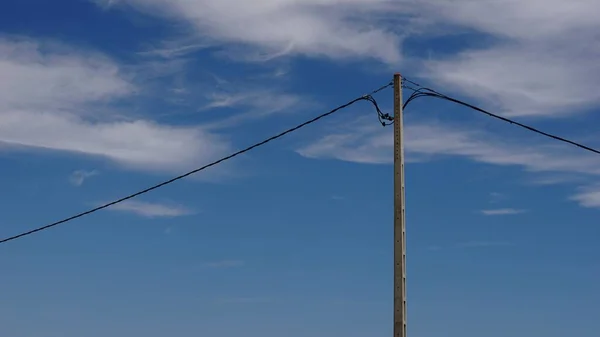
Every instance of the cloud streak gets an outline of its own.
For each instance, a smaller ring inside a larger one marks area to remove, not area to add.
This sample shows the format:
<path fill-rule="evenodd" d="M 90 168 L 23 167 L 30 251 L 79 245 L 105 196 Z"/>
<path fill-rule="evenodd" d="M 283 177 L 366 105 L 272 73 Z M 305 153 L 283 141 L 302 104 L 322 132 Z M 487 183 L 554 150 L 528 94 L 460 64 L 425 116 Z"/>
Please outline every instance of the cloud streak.
<path fill-rule="evenodd" d="M 123 73 L 118 65 L 104 55 L 50 42 L 42 42 L 24 38 L 0 39 L 0 72 L 3 78 L 0 84 L 0 145 L 15 151 L 33 149 L 71 152 L 72 154 L 102 157 L 128 168 L 151 171 L 174 171 L 207 162 L 229 152 L 231 148 L 227 138 L 199 127 L 179 127 L 162 124 L 149 120 L 133 118 L 121 118 L 105 112 L 94 114 L 96 105 L 109 104 L 130 97 L 138 88 L 128 79 L 134 77 Z"/>
<path fill-rule="evenodd" d="M 113 5 L 126 4 L 140 11 L 168 19 L 187 23 L 201 43 L 220 45 L 238 55 L 237 59 L 266 62 L 282 56 L 303 55 L 312 57 L 376 59 L 396 66 L 401 59 L 401 43 L 407 37 L 416 36 L 422 39 L 468 33 L 477 42 L 451 54 L 442 54 L 427 60 L 409 60 L 419 70 L 419 75 L 447 86 L 453 90 L 484 101 L 506 114 L 545 117 L 567 116 L 583 111 L 600 102 L 600 94 L 595 89 L 600 83 L 600 65 L 596 61 L 600 56 L 600 46 L 598 34 L 600 23 L 592 13 L 600 12 L 600 2 L 593 0 L 530 0 L 526 2 L 510 0 L 454 0 L 448 1 L 428 0 L 308 0 L 300 2 L 292 0 L 255 1 L 251 3 L 243 0 L 110 0 Z M 187 37 L 180 47 L 170 45 L 168 54 L 180 52 L 193 44 Z M 110 1 L 94 0 L 105 5 Z M 260 55 L 247 58 L 248 54 Z"/>
<path fill-rule="evenodd" d="M 265 118 L 273 115 L 279 113 L 283 114 L 296 111 L 301 107 L 305 107 L 309 105 L 303 101 L 301 96 L 297 95 L 283 93 L 277 90 L 269 89 L 254 89 L 250 90 L 240 90 L 214 91 L 207 97 L 208 103 L 203 106 L 200 110 L 238 108 L 247 109 L 247 112 L 237 113 L 225 118 L 220 119 L 215 122 L 207 123 L 203 128 L 212 129 L 220 129 L 233 127 L 245 122 Z"/>
<path fill-rule="evenodd" d="M 451 156 L 460 156 L 481 163 L 505 166 L 519 166 L 527 171 L 536 172 L 577 173 L 591 175 L 600 175 L 600 160 L 598 156 L 582 152 L 574 152 L 571 147 L 539 144 L 525 145 L 521 142 L 500 140 L 496 135 L 482 130 L 475 130 L 430 120 L 428 121 L 408 122 L 405 129 L 405 143 L 408 162 L 428 161 Z M 359 118 L 343 130 L 328 134 L 313 142 L 301 147 L 297 151 L 300 155 L 315 159 L 330 159 L 369 164 L 390 164 L 393 160 L 393 135 L 389 129 L 385 130 Z"/>
<path fill-rule="evenodd" d="M 107 209 L 120 212 L 126 212 L 149 218 L 168 217 L 179 217 L 194 214 L 194 212 L 184 207 L 175 205 L 170 205 L 155 203 L 144 202 L 133 200 L 128 200 L 112 206 Z"/>
<path fill-rule="evenodd" d="M 600 3 L 593 0 L 579 0 L 568 2 L 557 0 L 531 0 L 526 2 L 518 1 L 490 0 L 475 1 L 463 0 L 445 1 L 425 0 L 416 5 L 423 13 L 437 22 L 443 22 L 454 27 L 478 32 L 487 38 L 488 43 L 462 50 L 457 55 L 447 55 L 425 62 L 426 67 L 422 75 L 467 95 L 484 100 L 509 115 L 541 117 L 564 117 L 580 112 L 600 102 L 600 93 L 595 89 L 599 83 L 600 66 L 596 61 L 600 56 L 600 46 L 597 33 L 600 23 L 592 14 L 600 11 Z"/>
<path fill-rule="evenodd" d="M 580 188 L 579 192 L 571 196 L 569 199 L 576 202 L 581 206 L 587 208 L 600 208 L 600 185 L 596 184 Z"/>
<path fill-rule="evenodd" d="M 544 179 L 545 183 L 557 184 L 574 181 L 572 177 L 577 177 L 577 181 L 584 183 L 600 175 L 600 159 L 597 155 L 581 151 L 574 151 L 571 146 L 541 143 L 521 142 L 517 139 L 498 138 L 495 134 L 485 131 L 432 120 L 415 121 L 408 119 L 405 129 L 405 149 L 407 163 L 430 162 L 451 157 L 460 157 L 482 164 L 519 167 L 525 171 L 534 174 L 535 179 Z M 298 148 L 297 153 L 307 158 L 326 160 L 337 160 L 365 164 L 391 164 L 393 160 L 393 135 L 389 129 L 381 129 L 368 120 L 360 118 L 345 126 L 323 136 L 316 140 Z M 584 190 L 570 198 L 585 207 L 595 207 L 597 192 Z M 484 215 L 500 215 L 517 214 L 518 209 L 506 209 L 497 210 L 484 210 Z"/>
<path fill-rule="evenodd" d="M 390 31 L 389 27 L 378 27 L 373 24 L 379 19 L 389 16 L 390 0 L 309 0 L 300 2 L 291 0 L 259 1 L 248 2 L 243 0 L 121 0 L 116 5 L 120 3 L 131 5 L 141 11 L 174 20 L 182 20 L 195 29 L 197 35 L 202 37 L 203 42 L 218 44 L 228 44 L 234 47 L 249 46 L 268 56 L 260 58 L 264 61 L 287 55 L 306 55 L 314 57 L 345 58 L 372 58 L 394 63 L 400 60 L 400 36 Z M 96 1 L 106 5 L 107 1 Z"/>
<path fill-rule="evenodd" d="M 499 209 L 494 209 L 480 210 L 483 215 L 491 216 L 512 215 L 521 214 L 526 212 L 526 210 L 510 208 L 503 208 Z"/>
<path fill-rule="evenodd" d="M 99 174 L 99 172 L 95 170 L 89 171 L 81 170 L 77 170 L 72 173 L 69 179 L 72 184 L 76 186 L 81 186 L 84 182 L 86 180 L 91 177 L 95 176 Z"/>

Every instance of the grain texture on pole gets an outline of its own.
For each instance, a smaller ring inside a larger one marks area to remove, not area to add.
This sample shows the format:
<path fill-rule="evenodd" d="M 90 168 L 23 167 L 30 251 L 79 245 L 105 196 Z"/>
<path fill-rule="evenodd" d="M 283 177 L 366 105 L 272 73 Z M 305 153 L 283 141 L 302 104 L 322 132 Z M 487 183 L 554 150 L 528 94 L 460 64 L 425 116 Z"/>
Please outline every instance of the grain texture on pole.
<path fill-rule="evenodd" d="M 393 331 L 394 337 L 406 337 L 407 326 L 406 281 L 406 240 L 405 217 L 405 189 L 403 135 L 403 118 L 402 79 L 400 74 L 395 74 L 394 77 L 394 304 L 394 322 Z"/>

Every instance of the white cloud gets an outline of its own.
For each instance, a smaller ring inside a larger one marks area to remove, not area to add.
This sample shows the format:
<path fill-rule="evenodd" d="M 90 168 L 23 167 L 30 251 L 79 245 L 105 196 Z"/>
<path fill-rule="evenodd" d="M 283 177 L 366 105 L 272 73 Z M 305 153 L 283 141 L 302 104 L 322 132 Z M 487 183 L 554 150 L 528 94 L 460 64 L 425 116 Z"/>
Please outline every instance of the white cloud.
<path fill-rule="evenodd" d="M 336 58 L 356 57 L 381 59 L 387 62 L 397 62 L 400 58 L 399 45 L 400 37 L 392 32 L 390 27 L 378 27 L 373 24 L 390 15 L 390 7 L 394 2 L 387 0 L 308 0 L 304 1 L 286 0 L 252 1 L 236 0 L 122 0 L 118 3 L 126 3 L 145 12 L 178 20 L 184 20 L 192 25 L 203 39 L 216 43 L 229 43 L 253 46 L 270 56 L 265 59 L 291 54 L 302 54 L 312 56 L 324 56 Z M 106 5 L 106 1 L 96 1 Z"/>
<path fill-rule="evenodd" d="M 56 43 L 44 43 L 24 38 L 14 39 L 0 38 L 0 72 L 2 76 L 0 83 L 0 110 L 34 109 L 39 110 L 50 110 L 67 109 L 76 107 L 83 103 L 119 98 L 131 94 L 136 87 L 125 79 L 118 66 L 102 55 L 86 51 L 77 51 L 70 47 Z M 43 50 L 52 50 L 52 53 L 44 53 Z"/>
<path fill-rule="evenodd" d="M 247 106 L 262 110 L 266 113 L 282 110 L 290 107 L 298 102 L 300 98 L 298 96 L 287 94 L 278 94 L 270 90 L 250 90 L 248 91 L 226 92 L 213 92 L 207 97 L 210 102 L 204 107 L 205 109 L 220 108 L 226 108 L 238 106 Z"/>
<path fill-rule="evenodd" d="M 244 0 L 109 0 L 114 3 L 125 3 L 145 12 L 190 23 L 203 42 L 226 44 L 240 60 L 267 60 L 284 55 L 328 56 L 334 58 L 356 57 L 363 58 L 374 57 L 395 65 L 400 58 L 400 42 L 411 34 L 421 39 L 437 35 L 453 35 L 464 32 L 482 34 L 486 39 L 478 40 L 455 55 L 442 55 L 424 63 L 419 60 L 413 65 L 420 73 L 438 84 L 490 103 L 506 114 L 538 116 L 568 116 L 600 103 L 600 93 L 595 89 L 600 83 L 600 46 L 598 34 L 600 23 L 595 14 L 600 12 L 600 2 L 593 0 L 530 0 L 526 1 L 510 0 L 305 0 L 261 0 L 248 2 Z M 175 47 L 169 49 L 169 53 L 181 51 Z M 187 40 L 182 45 L 184 49 L 191 44 Z M 95 0 L 104 4 L 108 1 Z"/>
<path fill-rule="evenodd" d="M 600 66 L 597 61 L 600 56 L 600 45 L 597 34 L 600 24 L 594 13 L 600 12 L 600 2 L 593 0 L 562 1 L 558 0 L 533 0 L 523 1 L 490 0 L 474 1 L 466 0 L 444 1 L 426 0 L 418 3 L 423 15 L 427 15 L 437 22 L 443 22 L 483 33 L 496 39 L 488 39 L 485 45 L 464 50 L 458 54 L 428 62 L 424 74 L 440 84 L 495 104 L 507 114 L 541 116 L 568 116 L 600 102 L 600 93 L 595 89 L 600 83 Z"/>
<path fill-rule="evenodd" d="M 87 121 L 78 116 L 64 113 L 45 113 L 25 111 L 4 111 L 0 116 L 0 142 L 8 145 L 40 148 L 50 150 L 59 150 L 88 155 L 102 156 L 127 167 L 145 170 L 181 170 L 195 164 L 216 158 L 230 149 L 228 143 L 220 137 L 209 133 L 199 128 L 173 127 L 142 120 L 96 123 Z"/>
<path fill-rule="evenodd" d="M 570 197 L 570 200 L 576 201 L 580 206 L 588 208 L 600 208 L 600 185 L 593 185 L 581 188 L 580 187 L 580 191 L 576 194 Z"/>
<path fill-rule="evenodd" d="M 508 44 L 487 49 L 466 51 L 446 59 L 427 62 L 427 75 L 434 79 L 437 87 L 458 88 L 464 93 L 484 100 L 506 115 L 515 116 L 564 116 L 571 115 L 600 102 L 600 92 L 594 89 L 600 84 L 600 65 L 593 60 L 600 58 L 600 48 L 596 51 L 580 51 L 569 46 L 554 45 L 540 46 L 527 42 L 521 44 Z"/>
<path fill-rule="evenodd" d="M 584 182 L 588 177 L 578 174 L 560 173 L 558 174 L 545 174 L 537 176 L 530 180 L 529 182 L 535 185 L 552 185 L 569 183 Z"/>
<path fill-rule="evenodd" d="M 134 200 L 128 200 L 112 206 L 108 208 L 109 210 L 127 212 L 133 213 L 141 216 L 150 218 L 161 217 L 176 217 L 194 214 L 194 212 L 182 206 L 143 202 Z"/>
<path fill-rule="evenodd" d="M 525 2 L 517 0 L 483 0 L 479 1 L 461 0 L 440 1 L 436 0 L 424 0 L 416 4 L 415 10 L 425 11 L 428 15 L 434 15 L 447 22 L 470 28 L 475 28 L 483 32 L 515 39 L 528 39 L 532 40 L 544 38 L 554 38 L 566 33 L 586 29 L 591 29 L 599 25 L 595 15 L 595 9 L 600 9 L 600 4 L 594 0 L 575 0 L 567 2 L 556 0 L 529 0 Z"/>
<path fill-rule="evenodd" d="M 160 46 L 149 49 L 143 51 L 138 53 L 138 54 L 142 56 L 153 57 L 157 56 L 166 59 L 170 59 L 180 57 L 184 55 L 198 50 L 209 46 L 210 45 L 199 43 L 195 43 L 188 41 L 164 41 L 160 43 Z"/>
<path fill-rule="evenodd" d="M 531 142 L 531 138 L 500 137 L 483 129 L 476 129 L 433 121 L 423 121 L 415 122 L 409 119 L 405 129 L 405 153 L 407 163 L 432 161 L 450 157 L 460 157 L 483 164 L 521 167 L 524 171 L 536 174 L 529 177 L 539 184 L 584 183 L 600 175 L 600 157 L 595 154 L 579 150 L 569 145 L 544 142 Z M 391 164 L 393 160 L 393 135 L 391 128 L 383 129 L 368 119 L 360 118 L 353 123 L 337 128 L 334 132 L 298 149 L 297 152 L 304 157 L 316 159 L 332 159 L 365 164 Z M 585 207 L 600 207 L 600 188 L 594 189 L 587 188 L 570 198 Z M 505 215 L 522 213 L 524 210 L 508 209 L 482 210 L 485 215 Z M 500 196 L 494 193 L 492 201 L 498 201 Z"/>
<path fill-rule="evenodd" d="M 362 123 L 364 119 L 361 119 L 348 126 L 347 130 L 326 135 L 316 141 L 297 150 L 298 153 L 304 157 L 316 159 L 333 159 L 351 162 L 370 164 L 388 164 L 393 162 L 393 135 L 390 128 L 385 129 L 372 123 Z"/>
<path fill-rule="evenodd" d="M 136 74 L 124 74 L 117 63 L 102 55 L 55 43 L 35 41 L 23 38 L 4 39 L 0 39 L 0 72 L 2 76 L 0 83 L 0 145 L 19 151 L 30 148 L 72 152 L 70 153 L 103 157 L 126 167 L 145 170 L 179 170 L 214 159 L 230 151 L 229 141 L 200 127 L 178 127 L 160 124 L 153 121 L 133 118 L 118 118 L 108 109 L 97 109 L 96 105 L 107 104 L 129 97 L 138 89 L 128 78 L 134 78 Z"/>
<path fill-rule="evenodd" d="M 513 215 L 525 213 L 526 211 L 521 209 L 507 208 L 504 208 L 500 209 L 493 209 L 483 210 L 480 212 L 484 215 L 492 216 L 503 215 Z"/>
<path fill-rule="evenodd" d="M 519 166 L 528 171 L 537 172 L 575 173 L 593 175 L 600 175 L 600 157 L 581 151 L 575 151 L 572 147 L 565 145 L 556 146 L 545 143 L 526 143 L 513 139 L 507 140 L 482 130 L 476 130 L 430 121 L 406 122 L 404 141 L 407 162 L 430 160 L 451 156 L 461 156 L 480 163 L 508 166 Z M 383 129 L 368 120 L 360 119 L 341 130 L 325 136 L 310 144 L 299 149 L 298 153 L 308 158 L 325 159 L 334 159 L 365 164 L 388 164 L 393 162 L 393 135 L 391 128 Z"/>
<path fill-rule="evenodd" d="M 69 179 L 72 184 L 76 186 L 81 186 L 85 180 L 89 178 L 99 174 L 100 173 L 96 170 L 89 171 L 81 170 L 77 170 L 72 173 Z"/>
<path fill-rule="evenodd" d="M 212 123 L 208 123 L 205 127 L 209 129 L 232 127 L 248 121 L 267 117 L 277 113 L 283 113 L 295 111 L 300 107 L 308 106 L 308 104 L 302 101 L 301 97 L 297 95 L 282 93 L 276 90 L 270 89 L 250 89 L 252 90 L 215 91 L 207 96 L 208 102 L 201 110 L 228 108 L 246 108 L 246 112 L 235 114 Z"/>

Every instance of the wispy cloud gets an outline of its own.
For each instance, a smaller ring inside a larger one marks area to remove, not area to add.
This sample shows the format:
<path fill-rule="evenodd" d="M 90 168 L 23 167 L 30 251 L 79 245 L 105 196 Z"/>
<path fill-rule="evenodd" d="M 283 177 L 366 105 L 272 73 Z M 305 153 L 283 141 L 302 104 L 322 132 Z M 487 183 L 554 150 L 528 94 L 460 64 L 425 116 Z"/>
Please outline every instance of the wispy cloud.
<path fill-rule="evenodd" d="M 571 184 L 576 183 L 582 183 L 586 181 L 587 177 L 579 174 L 561 173 L 555 174 L 557 173 L 552 173 L 548 174 L 538 175 L 528 180 L 529 183 L 536 185 L 551 185 L 571 183 Z"/>
<path fill-rule="evenodd" d="M 566 2 L 558 0 L 532 0 L 525 2 L 494 0 L 475 1 L 463 0 L 447 2 L 431 0 L 425 0 L 418 3 L 423 14 L 459 28 L 466 28 L 490 37 L 492 42 L 478 48 L 470 48 L 453 55 L 426 62 L 425 75 L 440 84 L 486 101 L 509 115 L 550 116 L 568 116 L 600 102 L 600 93 L 595 89 L 600 83 L 600 65 L 596 61 L 600 56 L 600 48 L 597 43 L 581 44 L 582 40 L 595 41 L 600 24 L 592 15 L 600 10 L 600 3 L 593 0 L 582 0 L 574 2 Z"/>
<path fill-rule="evenodd" d="M 396 65 L 401 59 L 401 43 L 405 37 L 415 34 L 422 38 L 466 32 L 487 38 L 485 44 L 470 45 L 451 55 L 445 54 L 423 61 L 418 59 L 415 63 L 421 70 L 421 75 L 462 93 L 485 101 L 507 114 L 537 116 L 566 116 L 580 112 L 600 101 L 600 93 L 595 89 L 600 83 L 600 65 L 596 61 L 600 56 L 600 45 L 596 43 L 580 43 L 580 41 L 596 41 L 600 23 L 593 13 L 600 12 L 600 2 L 593 0 L 582 0 L 566 2 L 561 0 L 530 0 L 526 2 L 495 0 L 472 1 L 406 0 L 307 0 L 302 2 L 287 0 L 249 2 L 242 0 L 120 0 L 93 0 L 102 4 L 124 4 L 151 14 L 188 23 L 194 32 L 189 35 L 205 37 L 208 42 L 218 44 L 241 60 L 265 61 L 282 56 L 305 55 L 313 57 L 378 59 Z M 178 47 L 166 48 L 167 56 L 178 51 Z"/>
<path fill-rule="evenodd" d="M 530 172 L 563 173 L 574 173 L 592 175 L 600 175 L 600 158 L 594 155 L 573 151 L 571 147 L 550 145 L 546 143 L 534 143 L 499 139 L 497 135 L 483 130 L 476 130 L 432 120 L 415 122 L 411 121 L 407 123 L 405 131 L 405 141 L 407 161 L 429 161 L 450 156 L 461 156 L 481 163 L 505 166 L 519 166 Z M 393 135 L 389 129 L 383 129 L 368 120 L 361 118 L 343 128 L 340 128 L 301 148 L 297 152 L 305 157 L 317 159 L 330 159 L 369 164 L 390 164 L 393 160 Z"/>
<path fill-rule="evenodd" d="M 590 208 L 600 208 L 600 185 L 596 184 L 597 185 L 586 186 L 580 188 L 578 193 L 570 197 L 570 200 L 576 201 L 577 203 L 583 207 Z"/>
<path fill-rule="evenodd" d="M 288 113 L 299 110 L 299 108 L 308 106 L 308 103 L 304 102 L 300 96 L 292 94 L 288 94 L 272 89 L 260 89 L 217 91 L 212 92 L 207 98 L 208 102 L 200 110 L 218 109 L 227 108 L 245 109 L 248 111 L 241 113 L 237 113 L 226 118 L 220 119 L 215 122 L 206 124 L 204 128 L 224 128 L 236 126 L 241 123 L 270 116 L 276 113 Z"/>
<path fill-rule="evenodd" d="M 3 80 L 0 84 L 0 110 L 40 110 L 44 111 L 60 109 L 70 109 L 83 103 L 123 97 L 132 93 L 136 90 L 135 85 L 127 80 L 125 76 L 121 73 L 118 65 L 104 55 L 90 51 L 78 50 L 71 47 L 57 42 L 41 41 L 21 37 L 17 38 L 0 38 L 0 69 L 3 75 Z"/>
<path fill-rule="evenodd" d="M 122 0 L 118 3 L 123 3 L 155 15 L 185 21 L 195 28 L 195 35 L 206 37 L 210 41 L 215 41 L 227 47 L 250 46 L 259 51 L 256 55 L 264 55 L 256 61 L 263 61 L 287 55 L 307 55 L 316 57 L 347 58 L 376 58 L 392 64 L 400 59 L 400 35 L 390 32 L 390 27 L 383 27 L 373 24 L 385 16 L 389 16 L 390 2 L 386 0 L 355 0 L 347 1 L 327 0 L 291 1 L 287 0 L 250 2 L 243 0 L 220 1 L 214 0 L 155 0 L 150 2 L 143 0 Z M 360 12 L 364 15 L 356 16 Z"/>
<path fill-rule="evenodd" d="M 361 118 L 352 123 L 348 124 L 345 129 L 328 134 L 313 142 L 307 145 L 300 147 L 296 152 L 305 157 L 316 159 L 333 159 L 351 162 L 369 164 L 388 164 L 393 162 L 393 134 L 373 125 Z"/>
<path fill-rule="evenodd" d="M 510 208 L 503 208 L 499 209 L 493 209 L 481 210 L 480 212 L 484 215 L 491 216 L 508 215 L 512 215 L 521 214 L 526 212 L 526 210 Z"/>
<path fill-rule="evenodd" d="M 91 177 L 98 175 L 100 173 L 96 170 L 88 171 L 82 170 L 78 170 L 76 171 L 75 171 L 70 175 L 69 180 L 73 185 L 77 186 L 81 186 L 84 182 L 86 180 Z"/>
<path fill-rule="evenodd" d="M 133 200 L 129 200 L 112 206 L 108 208 L 109 210 L 133 213 L 141 216 L 150 218 L 163 217 L 176 217 L 194 214 L 194 212 L 182 206 L 165 204 L 144 202 Z"/>
<path fill-rule="evenodd" d="M 405 141 L 407 161 L 427 161 L 450 156 L 461 156 L 482 163 L 506 166 L 520 166 L 530 172 L 554 172 L 581 173 L 593 175 L 600 175 L 600 157 L 581 152 L 576 152 L 565 146 L 550 146 L 545 143 L 536 144 L 502 140 L 496 135 L 483 130 L 476 130 L 431 120 L 415 122 L 407 122 L 405 133 Z M 334 159 L 365 164 L 390 164 L 393 160 L 393 135 L 389 129 L 382 129 L 370 121 L 360 118 L 344 128 L 340 128 L 299 149 L 298 153 L 308 158 L 323 159 Z"/>
<path fill-rule="evenodd" d="M 166 59 L 171 59 L 181 57 L 185 55 L 213 45 L 209 43 L 201 43 L 189 41 L 180 41 L 174 40 L 172 41 L 164 41 L 160 42 L 159 46 L 146 49 L 138 53 L 139 55 L 149 57 L 158 57 Z"/>
<path fill-rule="evenodd" d="M 142 120 L 93 123 L 75 115 L 70 115 L 63 113 L 45 113 L 21 110 L 22 111 L 6 111 L 0 115 L 0 142 L 17 149 L 27 147 L 66 151 L 76 154 L 94 155 L 108 159 L 130 168 L 152 171 L 165 170 L 173 171 L 180 170 L 201 162 L 206 162 L 229 152 L 230 144 L 222 137 L 199 128 L 189 127 L 173 127 Z"/>
<path fill-rule="evenodd" d="M 590 61 L 600 56 L 600 48 L 588 55 L 577 55 L 581 48 L 575 49 L 562 47 L 560 42 L 552 42 L 546 46 L 524 43 L 522 44 L 512 44 L 485 50 L 466 51 L 458 55 L 445 60 L 428 62 L 429 76 L 440 85 L 452 88 L 457 88 L 463 93 L 480 98 L 503 113 L 510 116 L 552 116 L 557 117 L 571 115 L 600 102 L 600 93 L 592 89 L 600 83 L 595 75 L 600 73 L 600 66 Z M 577 83 L 565 87 L 560 83 Z M 552 53 L 545 49 L 550 47 Z M 580 60 L 574 62 L 574 58 Z"/>
<path fill-rule="evenodd" d="M 475 162 L 492 165 L 521 167 L 525 171 L 531 174 L 532 179 L 546 178 L 545 183 L 559 183 L 577 181 L 584 182 L 600 175 L 600 157 L 581 151 L 575 151 L 569 146 L 545 142 L 522 141 L 518 138 L 502 139 L 497 135 L 483 129 L 475 129 L 435 120 L 422 120 L 416 121 L 408 118 L 405 129 L 406 162 L 424 162 L 438 160 L 453 156 L 466 158 Z M 393 160 L 393 135 L 389 129 L 382 129 L 367 119 L 359 118 L 342 126 L 310 143 L 299 148 L 297 152 L 304 157 L 316 159 L 332 159 L 365 164 L 391 164 Z M 504 215 L 522 213 L 523 210 L 513 209 L 483 210 L 485 215 Z M 590 198 L 594 194 L 589 192 L 573 197 L 583 205 L 589 205 L 590 201 L 584 202 L 585 197 Z M 491 195 L 492 200 L 498 199 L 501 195 Z M 566 181 L 564 177 L 572 177 Z M 549 181 L 549 177 L 556 178 Z"/>
<path fill-rule="evenodd" d="M 73 154 L 98 156 L 115 162 L 125 167 L 141 170 L 179 170 L 220 156 L 229 151 L 231 147 L 227 138 L 198 127 L 179 127 L 157 123 L 151 120 L 136 118 L 117 118 L 109 113 L 93 114 L 95 107 L 101 105 L 109 107 L 110 103 L 129 98 L 139 89 L 130 79 L 135 75 L 125 73 L 118 64 L 106 56 L 98 53 L 82 50 L 56 43 L 22 38 L 0 38 L 0 72 L 4 78 L 0 84 L 0 144 L 17 152 L 33 148 L 56 151 L 65 151 Z"/>
<path fill-rule="evenodd" d="M 217 261 L 205 263 L 204 266 L 210 268 L 231 268 L 244 266 L 245 262 L 241 260 L 220 260 L 222 261 Z"/>

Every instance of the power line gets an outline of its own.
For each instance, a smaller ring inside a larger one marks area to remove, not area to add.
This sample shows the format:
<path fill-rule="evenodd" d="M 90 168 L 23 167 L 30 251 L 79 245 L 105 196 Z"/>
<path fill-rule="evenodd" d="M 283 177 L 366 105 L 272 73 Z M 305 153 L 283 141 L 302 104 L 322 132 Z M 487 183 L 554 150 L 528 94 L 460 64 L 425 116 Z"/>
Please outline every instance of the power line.
<path fill-rule="evenodd" d="M 404 80 L 418 87 L 419 89 L 404 85 L 404 87 L 414 91 L 404 103 L 404 108 L 410 103 L 416 99 L 423 97 L 433 97 L 453 102 L 457 104 L 462 105 L 492 117 L 517 126 L 552 139 L 569 144 L 594 153 L 596 154 L 600 154 L 600 150 L 595 149 L 577 142 L 543 131 L 533 127 L 499 115 L 493 113 L 455 98 L 440 93 L 432 89 L 425 87 L 423 87 L 416 83 L 405 78 Z"/>
<path fill-rule="evenodd" d="M 65 223 L 82 217 L 144 194 L 182 179 L 201 171 L 216 165 L 252 150 L 284 136 L 310 124 L 350 106 L 357 102 L 365 100 L 371 102 L 378 113 L 379 118 L 386 118 L 387 115 L 382 114 L 375 99 L 371 96 L 393 85 L 393 81 L 375 90 L 370 93 L 354 99 L 329 111 L 298 125 L 241 150 L 203 166 L 178 176 L 122 198 L 116 200 L 69 217 L 37 228 L 29 231 L 0 240 L 1 244 L 27 236 Z"/>

